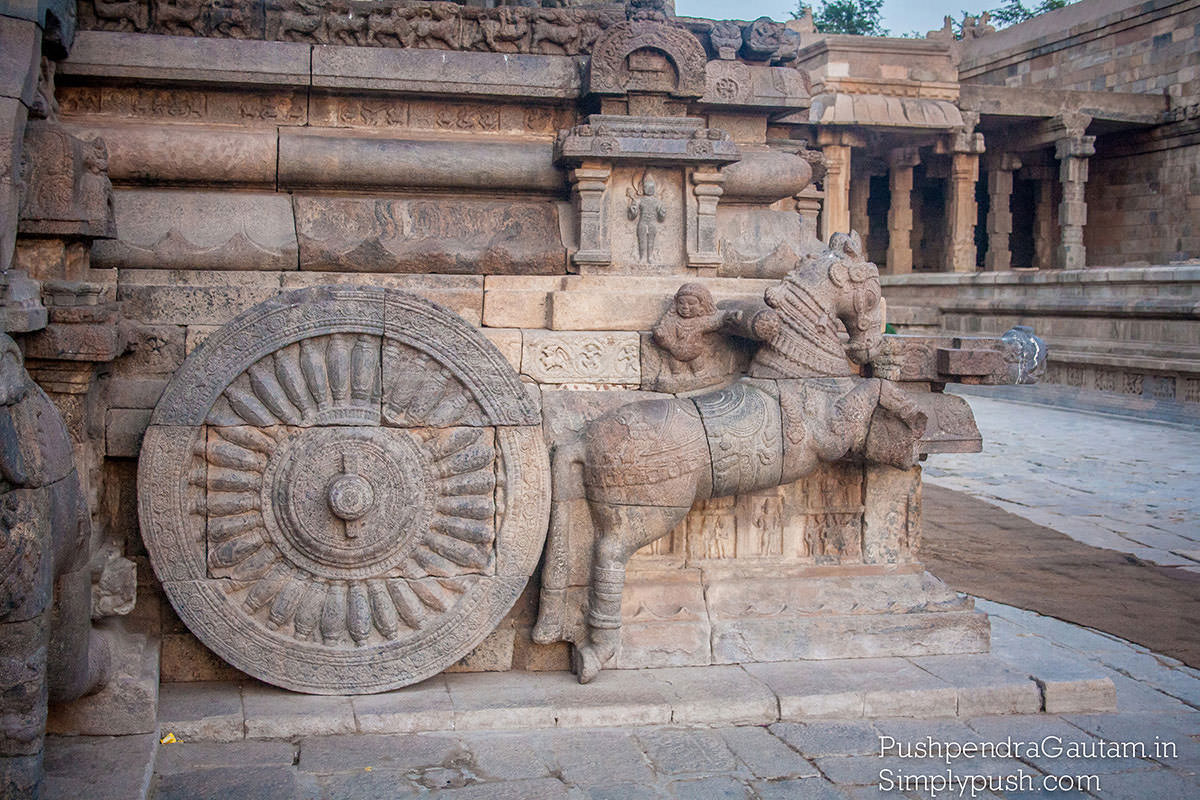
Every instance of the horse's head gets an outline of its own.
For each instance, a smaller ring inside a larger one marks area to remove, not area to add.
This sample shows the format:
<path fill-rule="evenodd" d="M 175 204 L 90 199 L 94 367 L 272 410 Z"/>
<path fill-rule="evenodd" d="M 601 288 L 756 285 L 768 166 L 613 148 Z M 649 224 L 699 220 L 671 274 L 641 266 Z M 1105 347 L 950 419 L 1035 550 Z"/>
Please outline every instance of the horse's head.
<path fill-rule="evenodd" d="M 851 361 L 864 365 L 877 355 L 883 339 L 884 309 L 878 271 L 874 264 L 866 260 L 863 244 L 857 231 L 849 234 L 838 233 L 831 236 L 828 248 L 820 258 L 828 262 L 828 278 L 835 288 L 834 302 L 837 315 L 850 335 L 846 350 Z"/>

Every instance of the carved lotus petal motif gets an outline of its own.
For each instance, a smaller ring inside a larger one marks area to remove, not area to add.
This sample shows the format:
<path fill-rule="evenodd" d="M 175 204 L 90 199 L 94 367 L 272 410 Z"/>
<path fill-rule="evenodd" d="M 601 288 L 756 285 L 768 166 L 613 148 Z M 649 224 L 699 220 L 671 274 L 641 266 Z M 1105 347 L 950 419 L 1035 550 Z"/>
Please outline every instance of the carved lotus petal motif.
<path fill-rule="evenodd" d="M 365 693 L 400 687 L 434 674 L 464 656 L 490 632 L 515 601 L 538 560 L 548 518 L 548 467 L 538 410 L 505 360 L 488 342 L 451 312 L 403 292 L 330 288 L 292 292 L 247 311 L 215 333 L 190 356 L 166 390 L 145 438 L 139 474 L 142 528 L 154 568 L 182 619 L 201 640 L 232 665 L 267 682 L 312 693 Z"/>

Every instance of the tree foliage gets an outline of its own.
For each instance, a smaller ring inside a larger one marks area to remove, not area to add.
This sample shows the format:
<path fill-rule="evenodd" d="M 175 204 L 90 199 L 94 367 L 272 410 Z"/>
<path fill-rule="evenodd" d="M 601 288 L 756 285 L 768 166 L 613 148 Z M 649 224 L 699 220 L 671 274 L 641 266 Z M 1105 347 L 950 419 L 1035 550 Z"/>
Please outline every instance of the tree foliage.
<path fill-rule="evenodd" d="M 1019 0 L 1006 0 L 1005 4 L 990 10 L 991 18 L 994 22 L 999 23 L 999 27 L 1005 27 L 1025 21 L 1039 15 L 1064 7 L 1068 4 L 1068 0 L 1042 0 L 1038 4 L 1028 8 Z"/>
<path fill-rule="evenodd" d="M 816 30 L 821 33 L 862 35 L 871 36 L 886 36 L 889 32 L 882 27 L 882 10 L 883 0 L 821 0 L 820 8 L 813 11 L 813 18 Z M 811 6 L 800 0 L 797 11 L 792 14 L 797 18 L 801 17 Z M 1057 0 L 1045 0 L 1045 2 L 1053 2 Z"/>

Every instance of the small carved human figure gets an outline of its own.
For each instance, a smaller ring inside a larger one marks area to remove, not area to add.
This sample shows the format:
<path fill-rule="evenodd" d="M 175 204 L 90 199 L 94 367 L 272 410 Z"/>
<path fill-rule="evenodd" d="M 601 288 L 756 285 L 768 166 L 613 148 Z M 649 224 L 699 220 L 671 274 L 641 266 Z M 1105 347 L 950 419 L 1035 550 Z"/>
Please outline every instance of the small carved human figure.
<path fill-rule="evenodd" d="M 690 374 L 699 375 L 709 371 L 715 366 L 725 340 L 720 331 L 732 313 L 717 309 L 709 290 L 699 283 L 687 283 L 680 287 L 676 294 L 672 305 L 655 326 L 652 332 L 654 342 L 668 352 L 678 361 L 683 363 Z"/>
<path fill-rule="evenodd" d="M 667 212 L 663 204 L 656 196 L 656 183 L 650 175 L 645 175 L 642 180 L 641 192 L 637 192 L 632 186 L 626 190 L 629 201 L 627 209 L 629 219 L 637 221 L 636 236 L 639 262 L 646 264 L 652 263 L 657 226 L 666 220 Z"/>

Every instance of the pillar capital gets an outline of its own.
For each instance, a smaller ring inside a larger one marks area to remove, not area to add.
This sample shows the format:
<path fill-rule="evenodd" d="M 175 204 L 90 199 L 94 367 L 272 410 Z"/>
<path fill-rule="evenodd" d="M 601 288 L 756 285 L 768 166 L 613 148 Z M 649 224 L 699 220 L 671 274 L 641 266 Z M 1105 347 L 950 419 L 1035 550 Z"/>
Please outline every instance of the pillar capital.
<path fill-rule="evenodd" d="M 889 151 L 888 156 L 888 164 L 891 169 L 910 169 L 916 167 L 920 162 L 920 152 L 918 147 L 898 147 Z"/>
<path fill-rule="evenodd" d="M 1023 165 L 1022 161 L 1018 154 L 1010 152 L 991 152 L 985 159 L 985 165 L 989 171 L 997 171 L 1012 172 L 1020 169 Z"/>
<path fill-rule="evenodd" d="M 865 139 L 857 131 L 840 128 L 823 127 L 817 130 L 817 144 L 823 147 L 830 146 L 865 147 Z"/>
<path fill-rule="evenodd" d="M 1095 155 L 1095 136 L 1079 136 L 1077 137 L 1060 139 L 1055 142 L 1055 157 L 1060 160 L 1068 158 L 1087 158 Z"/>

